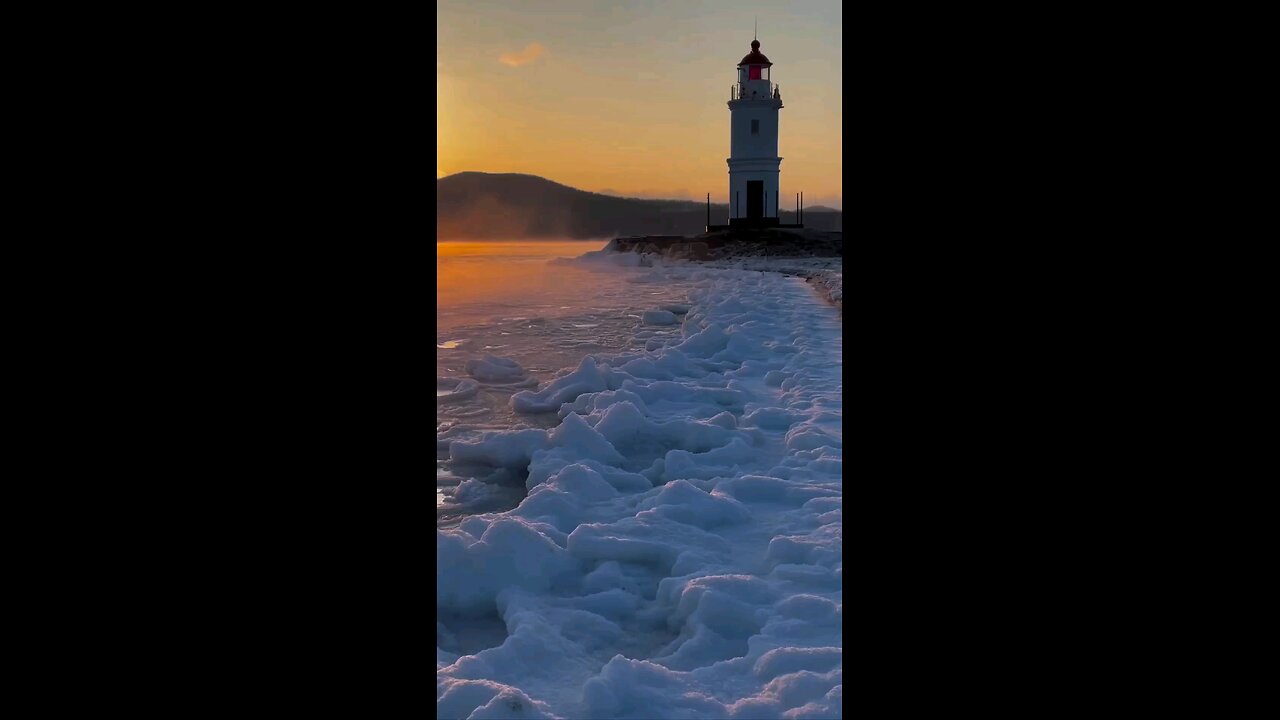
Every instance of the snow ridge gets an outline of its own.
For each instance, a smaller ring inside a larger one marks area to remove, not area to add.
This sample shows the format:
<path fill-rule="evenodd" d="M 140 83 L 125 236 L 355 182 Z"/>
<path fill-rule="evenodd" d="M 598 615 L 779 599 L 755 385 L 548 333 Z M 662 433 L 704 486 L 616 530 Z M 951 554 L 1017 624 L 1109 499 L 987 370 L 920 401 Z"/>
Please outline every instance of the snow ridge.
<path fill-rule="evenodd" d="M 468 462 L 527 471 L 528 496 L 510 512 L 468 517 L 454 529 L 438 530 L 437 716 L 443 718 L 839 718 L 841 713 L 842 487 L 841 319 L 836 309 L 818 302 L 802 279 L 770 272 L 659 265 L 651 270 L 653 282 L 675 276 L 697 280 L 689 307 L 669 307 L 643 321 L 671 322 L 672 309 L 684 311 L 680 336 L 648 350 L 586 357 L 578 368 L 540 389 L 512 395 L 512 407 L 519 412 L 557 411 L 563 422 L 551 431 L 527 429 L 450 442 L 450 455 Z M 486 369 L 502 375 L 506 368 L 495 358 Z"/>

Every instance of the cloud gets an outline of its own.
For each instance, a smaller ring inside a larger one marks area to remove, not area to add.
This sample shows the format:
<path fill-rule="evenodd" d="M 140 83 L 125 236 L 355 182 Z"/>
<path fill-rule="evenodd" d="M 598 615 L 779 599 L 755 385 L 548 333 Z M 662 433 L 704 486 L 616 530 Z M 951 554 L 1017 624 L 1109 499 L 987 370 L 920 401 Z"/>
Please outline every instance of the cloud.
<path fill-rule="evenodd" d="M 500 62 L 511 67 L 518 67 L 531 63 L 541 56 L 545 53 L 545 47 L 538 43 L 531 43 L 518 53 L 505 53 L 498 58 Z"/>

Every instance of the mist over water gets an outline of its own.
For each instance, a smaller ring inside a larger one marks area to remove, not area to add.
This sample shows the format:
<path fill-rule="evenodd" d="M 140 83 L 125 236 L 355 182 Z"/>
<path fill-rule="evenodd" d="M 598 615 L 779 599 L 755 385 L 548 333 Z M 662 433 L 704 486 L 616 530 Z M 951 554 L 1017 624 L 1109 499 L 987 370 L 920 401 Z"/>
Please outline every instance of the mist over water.
<path fill-rule="evenodd" d="M 581 298 L 577 288 L 584 284 L 607 284 L 607 279 L 587 271 L 567 265 L 550 266 L 547 261 L 556 258 L 572 258 L 605 247 L 606 241 L 451 241 L 437 243 L 437 328 L 442 334 L 459 325 L 484 323 L 516 310 L 557 310 Z"/>
<path fill-rule="evenodd" d="M 542 387 L 561 371 L 576 368 L 587 355 L 643 348 L 650 339 L 679 336 L 679 326 L 641 327 L 642 312 L 687 300 L 691 282 L 655 282 L 647 269 L 563 262 L 603 248 L 607 241 L 535 241 L 437 242 L 437 525 L 453 524 L 466 514 L 509 509 L 525 496 L 524 479 L 507 470 L 461 466 L 448 462 L 447 441 L 478 438 L 484 431 L 555 427 L 560 422 L 555 413 L 517 414 L 508 404 L 513 393 Z M 487 365 L 473 374 L 467 363 L 484 361 L 488 355 L 511 361 L 515 366 Z"/>

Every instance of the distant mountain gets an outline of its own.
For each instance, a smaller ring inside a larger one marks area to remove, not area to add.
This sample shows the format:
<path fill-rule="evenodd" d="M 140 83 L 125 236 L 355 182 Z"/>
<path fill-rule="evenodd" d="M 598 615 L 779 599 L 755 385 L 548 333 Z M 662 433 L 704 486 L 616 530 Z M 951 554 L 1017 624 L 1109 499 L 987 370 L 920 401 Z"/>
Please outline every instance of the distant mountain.
<path fill-rule="evenodd" d="M 437 179 L 437 239 L 527 238 L 602 238 L 623 235 L 692 235 L 702 231 L 706 223 L 706 204 L 693 201 L 622 198 L 579 190 L 533 175 L 466 172 Z M 832 208 L 805 208 L 805 226 L 820 230 L 842 230 L 842 213 Z M 728 216 L 728 205 L 711 205 L 712 224 L 724 224 Z M 794 212 L 783 210 L 782 223 L 794 222 Z"/>

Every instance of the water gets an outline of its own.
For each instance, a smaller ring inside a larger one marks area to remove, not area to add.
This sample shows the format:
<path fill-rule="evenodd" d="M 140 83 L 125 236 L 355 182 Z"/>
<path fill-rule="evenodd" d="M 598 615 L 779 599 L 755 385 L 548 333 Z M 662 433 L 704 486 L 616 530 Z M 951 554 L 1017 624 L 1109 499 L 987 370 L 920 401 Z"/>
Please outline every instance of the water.
<path fill-rule="evenodd" d="M 642 313 L 668 303 L 685 303 L 691 284 L 687 282 L 651 282 L 646 269 L 557 263 L 556 258 L 575 258 L 606 245 L 601 241 L 515 241 L 507 242 L 438 242 L 437 252 L 437 438 L 471 439 L 486 431 L 531 427 L 551 428 L 559 423 L 555 413 L 515 414 L 508 405 L 510 395 L 524 389 L 539 389 L 560 372 L 575 369 L 586 355 L 644 348 L 648 340 L 678 337 L 679 327 L 639 327 Z M 523 477 L 490 468 L 457 466 L 447 461 L 447 451 L 437 450 L 437 525 L 451 525 L 467 514 L 508 509 L 518 504 L 525 494 Z M 467 362 L 490 354 L 516 361 L 526 372 L 524 377 L 484 381 L 468 379 Z"/>

